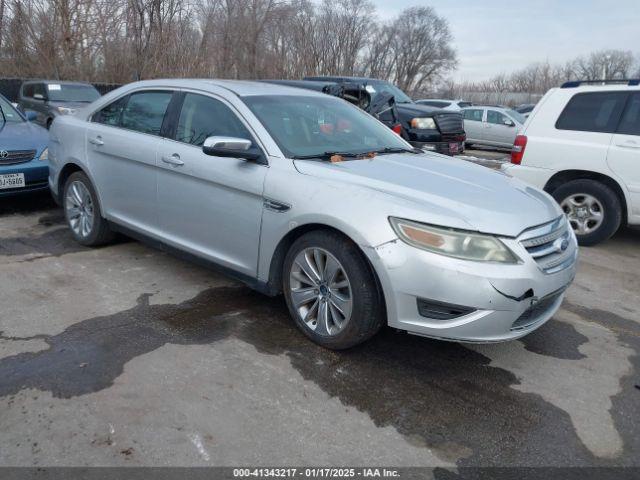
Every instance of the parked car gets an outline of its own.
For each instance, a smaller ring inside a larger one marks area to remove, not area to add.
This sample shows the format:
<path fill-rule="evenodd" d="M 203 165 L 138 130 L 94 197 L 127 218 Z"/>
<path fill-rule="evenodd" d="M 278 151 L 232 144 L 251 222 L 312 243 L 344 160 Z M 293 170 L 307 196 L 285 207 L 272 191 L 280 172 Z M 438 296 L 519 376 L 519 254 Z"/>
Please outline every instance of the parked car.
<path fill-rule="evenodd" d="M 298 80 L 260 80 L 264 82 L 313 90 L 341 98 L 357 106 L 375 117 L 397 133 L 401 135 L 402 127 L 394 96 L 389 93 L 381 92 L 377 93 L 368 91 L 361 83 L 341 82 Z"/>
<path fill-rule="evenodd" d="M 77 82 L 43 81 L 29 81 L 23 83 L 20 89 L 18 103 L 23 111 L 30 110 L 37 112 L 36 121 L 48 129 L 55 118 L 59 116 L 73 114 L 76 110 L 85 106 L 100 97 L 100 93 L 90 84 Z"/>
<path fill-rule="evenodd" d="M 415 101 L 415 103 L 445 110 L 460 112 L 464 108 L 472 106 L 472 102 L 460 100 L 429 99 L 420 99 Z"/>
<path fill-rule="evenodd" d="M 640 225 L 640 80 L 606 82 L 569 82 L 548 92 L 532 112 L 525 128 L 515 140 L 510 163 L 503 168 L 507 174 L 519 178 L 552 194 L 561 206 L 582 245 L 594 245 L 611 237 L 621 224 Z"/>
<path fill-rule="evenodd" d="M 32 123 L 28 119 L 35 118 L 35 112 L 28 112 L 25 116 L 15 108 L 4 96 L 0 95 L 0 197 L 39 190 L 48 190 L 48 161 L 48 135 L 45 129 Z"/>
<path fill-rule="evenodd" d="M 316 343 L 333 349 L 347 348 L 371 337 L 384 324 L 420 335 L 462 341 L 502 341 L 520 337 L 538 328 L 555 313 L 574 274 L 578 246 L 561 210 L 550 196 L 507 176 L 468 162 L 456 162 L 416 149 L 377 120 L 344 100 L 309 90 L 256 82 L 175 79 L 135 82 L 111 92 L 78 114 L 57 119 L 51 128 L 50 183 L 53 195 L 61 201 L 73 236 L 85 246 L 106 244 L 117 230 L 219 268 L 270 296 L 283 292 L 290 312 L 298 327 Z"/>
<path fill-rule="evenodd" d="M 479 145 L 508 148 L 512 147 L 516 137 L 523 127 L 526 120 L 522 115 L 515 111 L 505 107 L 497 106 L 474 106 L 463 109 L 464 121 L 464 128 L 467 136 L 466 143 L 467 147 L 474 145 Z"/>
<path fill-rule="evenodd" d="M 464 150 L 465 133 L 462 118 L 459 113 L 447 111 L 415 103 L 412 99 L 396 86 L 383 80 L 360 77 L 306 77 L 305 80 L 356 83 L 360 84 L 372 94 L 386 93 L 393 96 L 400 119 L 401 128 L 401 135 L 414 146 L 420 148 L 448 155 L 461 154 Z"/>
<path fill-rule="evenodd" d="M 535 107 L 535 104 L 523 104 L 514 108 L 515 111 L 519 113 L 524 117 L 527 118 Z"/>

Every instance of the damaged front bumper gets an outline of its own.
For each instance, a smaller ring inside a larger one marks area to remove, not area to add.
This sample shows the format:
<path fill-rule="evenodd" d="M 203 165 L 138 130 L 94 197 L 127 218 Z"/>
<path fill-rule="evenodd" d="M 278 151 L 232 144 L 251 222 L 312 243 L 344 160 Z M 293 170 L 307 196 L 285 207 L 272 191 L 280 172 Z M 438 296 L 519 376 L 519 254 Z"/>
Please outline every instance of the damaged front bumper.
<path fill-rule="evenodd" d="M 500 264 L 465 261 L 436 254 L 415 248 L 398 239 L 367 250 L 367 254 L 380 279 L 386 300 L 389 326 L 415 334 L 442 339 L 466 342 L 498 342 L 519 338 L 538 328 L 551 318 L 560 306 L 566 289 L 574 279 L 578 249 L 574 234 L 568 228 L 562 256 L 565 260 L 561 269 L 545 270 L 540 260 L 535 258 L 525 246 L 530 236 L 501 240 L 523 261 L 517 264 Z"/>

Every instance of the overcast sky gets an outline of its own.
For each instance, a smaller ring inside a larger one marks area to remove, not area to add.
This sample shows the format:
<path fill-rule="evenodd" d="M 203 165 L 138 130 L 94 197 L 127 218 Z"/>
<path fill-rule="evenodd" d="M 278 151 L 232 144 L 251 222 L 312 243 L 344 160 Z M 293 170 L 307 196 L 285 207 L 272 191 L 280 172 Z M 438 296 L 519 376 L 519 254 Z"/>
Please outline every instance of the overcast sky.
<path fill-rule="evenodd" d="M 563 62 L 579 55 L 602 49 L 618 49 L 631 50 L 640 55 L 640 0 L 486 0 L 373 0 L 381 19 L 391 18 L 408 6 L 433 6 L 437 13 L 448 19 L 453 35 L 460 65 L 454 77 L 459 80 L 481 80 L 503 72 L 509 72 L 537 61 Z"/>

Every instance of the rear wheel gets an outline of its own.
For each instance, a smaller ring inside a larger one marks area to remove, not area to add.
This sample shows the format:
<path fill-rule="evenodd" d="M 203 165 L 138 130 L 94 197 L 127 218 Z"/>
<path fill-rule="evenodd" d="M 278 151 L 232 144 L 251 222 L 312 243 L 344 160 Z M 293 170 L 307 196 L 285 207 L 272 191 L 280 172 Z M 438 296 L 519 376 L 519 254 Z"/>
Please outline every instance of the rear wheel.
<path fill-rule="evenodd" d="M 75 239 L 80 243 L 87 246 L 99 246 L 110 242 L 114 238 L 114 234 L 110 229 L 108 223 L 102 216 L 99 200 L 89 179 L 83 172 L 75 172 L 67 179 L 63 192 L 63 205 L 67 222 Z"/>
<path fill-rule="evenodd" d="M 384 320 L 384 307 L 374 275 L 366 260 L 355 244 L 336 232 L 326 231 L 314 231 L 304 235 L 294 242 L 285 259 L 283 281 L 283 288 L 290 313 L 303 333 L 318 344 L 331 349 L 345 349 L 367 340 L 381 328 Z"/>
<path fill-rule="evenodd" d="M 576 235 L 580 245 L 589 246 L 594 245 L 610 238 L 619 228 L 622 217 L 622 210 L 618 196 L 612 189 L 600 182 L 588 179 L 572 180 L 556 189 L 552 194 L 563 210 Z"/>

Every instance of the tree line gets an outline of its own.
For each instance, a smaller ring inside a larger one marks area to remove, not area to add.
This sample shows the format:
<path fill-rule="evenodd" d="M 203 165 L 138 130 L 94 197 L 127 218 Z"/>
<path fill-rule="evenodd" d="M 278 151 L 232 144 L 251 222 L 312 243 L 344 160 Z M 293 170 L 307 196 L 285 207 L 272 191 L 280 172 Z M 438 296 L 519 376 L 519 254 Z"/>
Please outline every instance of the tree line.
<path fill-rule="evenodd" d="M 111 83 L 125 83 L 141 79 L 164 77 L 197 77 L 242 79 L 271 78 L 295 79 L 316 75 L 364 75 L 389 80 L 414 96 L 432 95 L 459 98 L 470 92 L 493 93 L 520 92 L 535 96 L 568 80 L 640 76 L 640 71 L 635 72 L 633 52 L 614 50 L 598 51 L 562 64 L 535 63 L 509 74 L 499 74 L 486 81 L 453 81 L 452 75 L 458 65 L 449 23 L 431 7 L 410 7 L 394 18 L 380 19 L 370 0 L 0 0 L 0 77 L 45 78 Z"/>
<path fill-rule="evenodd" d="M 532 99 L 538 98 L 551 88 L 556 87 L 567 81 L 576 80 L 594 80 L 611 79 L 640 78 L 640 66 L 632 51 L 614 50 L 599 50 L 586 55 L 579 56 L 564 63 L 553 64 L 547 61 L 534 63 L 508 74 L 502 73 L 484 81 L 468 81 L 456 82 L 452 80 L 446 80 L 439 87 L 439 93 L 453 98 L 470 97 L 479 102 L 484 101 L 479 98 L 484 94 L 489 99 L 501 98 L 495 94 L 514 93 L 530 94 Z"/>
<path fill-rule="evenodd" d="M 244 79 L 267 78 L 301 78 L 307 75 L 365 75 L 388 79 L 409 92 L 425 90 L 443 79 L 456 68 L 457 62 L 448 22 L 429 7 L 410 7 L 394 18 L 379 20 L 373 5 L 367 0 L 190 0 L 0 0 L 0 71 L 2 76 L 39 77 L 120 83 L 159 77 L 202 77 Z"/>

